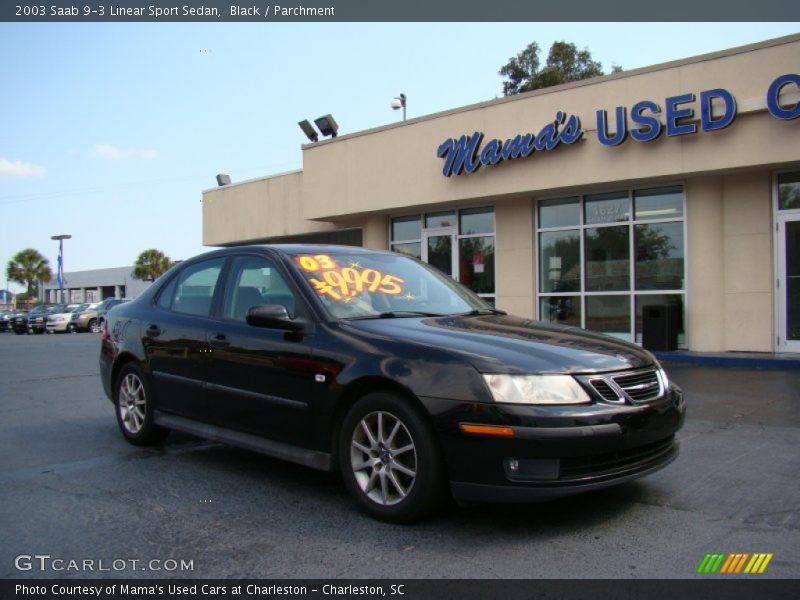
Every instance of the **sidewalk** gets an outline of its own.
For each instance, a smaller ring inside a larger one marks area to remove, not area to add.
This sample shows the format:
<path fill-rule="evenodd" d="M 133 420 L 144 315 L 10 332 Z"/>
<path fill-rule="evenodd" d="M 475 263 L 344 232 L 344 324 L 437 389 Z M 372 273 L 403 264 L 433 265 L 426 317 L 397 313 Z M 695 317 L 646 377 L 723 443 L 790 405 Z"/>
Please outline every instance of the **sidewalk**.
<path fill-rule="evenodd" d="M 784 353 L 730 352 L 712 353 L 681 351 L 654 351 L 653 353 L 659 361 L 668 364 L 689 364 L 711 366 L 718 366 L 748 368 L 769 369 L 800 370 L 800 354 L 794 353 Z"/>

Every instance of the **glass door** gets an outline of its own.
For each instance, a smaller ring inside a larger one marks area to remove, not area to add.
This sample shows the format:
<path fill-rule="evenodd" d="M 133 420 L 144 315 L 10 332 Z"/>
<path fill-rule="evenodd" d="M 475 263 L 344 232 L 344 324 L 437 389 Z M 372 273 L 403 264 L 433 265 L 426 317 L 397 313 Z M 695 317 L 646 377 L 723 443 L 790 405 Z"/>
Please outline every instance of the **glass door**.
<path fill-rule="evenodd" d="M 800 352 L 800 214 L 786 214 L 777 216 L 778 232 L 778 253 L 777 260 L 778 276 L 777 280 L 778 312 L 778 340 L 777 349 L 781 352 Z"/>
<path fill-rule="evenodd" d="M 458 275 L 456 251 L 457 245 L 456 241 L 457 237 L 456 227 L 454 227 L 424 230 L 422 234 L 422 260 L 458 281 Z"/>

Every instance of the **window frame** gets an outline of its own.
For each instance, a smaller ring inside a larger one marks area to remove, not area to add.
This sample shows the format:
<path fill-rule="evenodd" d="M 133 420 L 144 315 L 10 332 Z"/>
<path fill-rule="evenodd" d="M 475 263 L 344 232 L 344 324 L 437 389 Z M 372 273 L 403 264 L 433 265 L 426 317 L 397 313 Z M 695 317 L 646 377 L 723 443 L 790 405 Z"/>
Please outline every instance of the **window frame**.
<path fill-rule="evenodd" d="M 234 268 L 237 260 L 251 258 L 260 259 L 270 263 L 270 267 L 279 273 L 288 290 L 294 298 L 295 304 L 295 314 L 289 318 L 295 320 L 299 318 L 305 318 L 307 314 L 302 296 L 297 289 L 292 277 L 286 271 L 282 264 L 282 260 L 277 256 L 255 253 L 245 253 L 227 256 L 224 290 L 220 294 L 217 319 L 226 323 L 247 324 L 247 322 L 225 316 L 225 310 L 227 302 L 232 293 L 236 283 Z"/>
<path fill-rule="evenodd" d="M 587 328 L 587 296 L 627 296 L 629 300 L 629 317 L 630 325 L 626 339 L 612 333 L 606 334 L 641 345 L 641 341 L 637 341 L 637 298 L 646 296 L 681 295 L 683 334 L 679 338 L 679 349 L 689 348 L 688 313 L 689 305 L 687 203 L 686 182 L 682 180 L 639 185 L 622 188 L 608 188 L 586 192 L 544 196 L 534 199 L 535 262 L 534 266 L 535 288 L 534 313 L 538 319 L 542 320 L 541 299 L 551 297 L 564 297 L 579 298 L 581 327 Z M 636 226 L 682 222 L 683 250 L 683 289 L 636 290 Z M 591 291 L 586 289 L 586 230 L 605 227 L 624 227 L 628 228 L 629 262 L 628 268 L 629 286 L 627 290 Z M 570 292 L 541 292 L 541 280 L 542 276 L 540 234 L 548 232 L 569 232 L 577 232 L 579 240 L 580 282 L 579 290 Z M 636 219 L 635 195 L 638 191 L 680 187 L 682 194 L 682 214 L 676 217 Z M 604 194 L 609 194 L 627 192 L 629 207 L 629 218 L 625 221 L 617 221 L 605 223 L 587 223 L 585 211 L 587 197 Z M 577 224 L 554 227 L 539 227 L 540 215 L 540 202 L 561 199 L 577 198 L 579 209 L 579 220 Z"/>
<path fill-rule="evenodd" d="M 221 256 L 208 257 L 203 259 L 182 264 L 160 287 L 153 297 L 151 303 L 153 309 L 173 315 L 189 318 L 219 320 L 219 314 L 222 290 L 227 286 L 228 269 L 231 258 L 225 255 Z M 176 311 L 173 307 L 178 280 L 186 270 L 204 263 L 212 262 L 221 261 L 220 271 L 211 300 L 209 311 L 208 315 L 200 315 Z M 172 291 L 169 307 L 164 307 L 159 304 L 161 298 L 173 282 L 177 285 Z"/>
<path fill-rule="evenodd" d="M 393 248 L 396 244 L 420 243 L 420 261 L 422 254 L 422 248 L 426 233 L 455 230 L 455 251 L 454 255 L 456 267 L 460 264 L 460 240 L 465 239 L 483 237 L 492 237 L 494 241 L 495 257 L 497 252 L 496 213 L 496 207 L 494 203 L 488 203 L 484 202 L 450 209 L 444 208 L 403 213 L 389 215 L 387 239 L 389 252 L 396 252 Z M 461 211 L 486 209 L 491 211 L 493 228 L 491 232 L 465 234 L 461 234 Z M 409 239 L 397 240 L 393 239 L 393 219 L 419 217 L 421 226 L 419 239 Z M 455 226 L 440 228 L 426 228 L 425 223 L 427 215 L 453 211 L 455 218 Z M 494 305 L 496 300 L 497 292 L 496 263 L 495 259 L 494 293 L 474 293 Z M 460 282 L 460 270 L 455 267 L 453 280 Z"/>

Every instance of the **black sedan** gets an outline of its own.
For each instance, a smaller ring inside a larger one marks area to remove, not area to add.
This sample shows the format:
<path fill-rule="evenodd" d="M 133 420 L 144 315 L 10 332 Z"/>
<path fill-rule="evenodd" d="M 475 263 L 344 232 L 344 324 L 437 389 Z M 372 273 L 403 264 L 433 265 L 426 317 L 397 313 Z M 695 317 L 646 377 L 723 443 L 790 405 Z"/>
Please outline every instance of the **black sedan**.
<path fill-rule="evenodd" d="M 136 300 L 111 309 L 102 332 L 100 367 L 105 392 L 115 405 L 118 424 L 126 440 L 139 446 L 159 443 L 171 428 L 321 469 L 341 471 L 346 486 L 366 512 L 382 519 L 405 522 L 430 514 L 450 495 L 463 502 L 529 501 L 596 489 L 647 475 L 673 461 L 679 449 L 675 436 L 684 419 L 684 398 L 650 353 L 635 345 L 585 331 L 506 315 L 441 273 L 414 259 L 391 253 L 332 246 L 279 245 L 223 249 L 177 264 Z"/>

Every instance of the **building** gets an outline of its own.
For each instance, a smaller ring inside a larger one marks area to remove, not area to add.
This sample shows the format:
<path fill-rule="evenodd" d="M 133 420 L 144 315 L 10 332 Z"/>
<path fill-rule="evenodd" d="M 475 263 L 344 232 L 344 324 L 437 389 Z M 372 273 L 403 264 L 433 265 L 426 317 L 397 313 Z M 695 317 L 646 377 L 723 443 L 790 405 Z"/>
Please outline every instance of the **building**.
<path fill-rule="evenodd" d="M 135 298 L 150 286 L 152 282 L 137 280 L 132 277 L 134 266 L 122 267 L 69 272 L 64 274 L 63 301 L 69 303 L 98 302 L 108 298 Z M 61 302 L 62 298 L 56 279 L 41 286 L 40 300 L 44 302 Z"/>
<path fill-rule="evenodd" d="M 580 326 L 639 342 L 652 307 L 676 306 L 663 312 L 677 323 L 679 347 L 695 351 L 800 352 L 800 34 L 729 50 L 485 102 L 302 146 L 303 169 L 203 191 L 203 241 L 210 246 L 286 241 L 347 243 L 407 253 L 437 266 L 505 310 L 518 315 Z"/>

